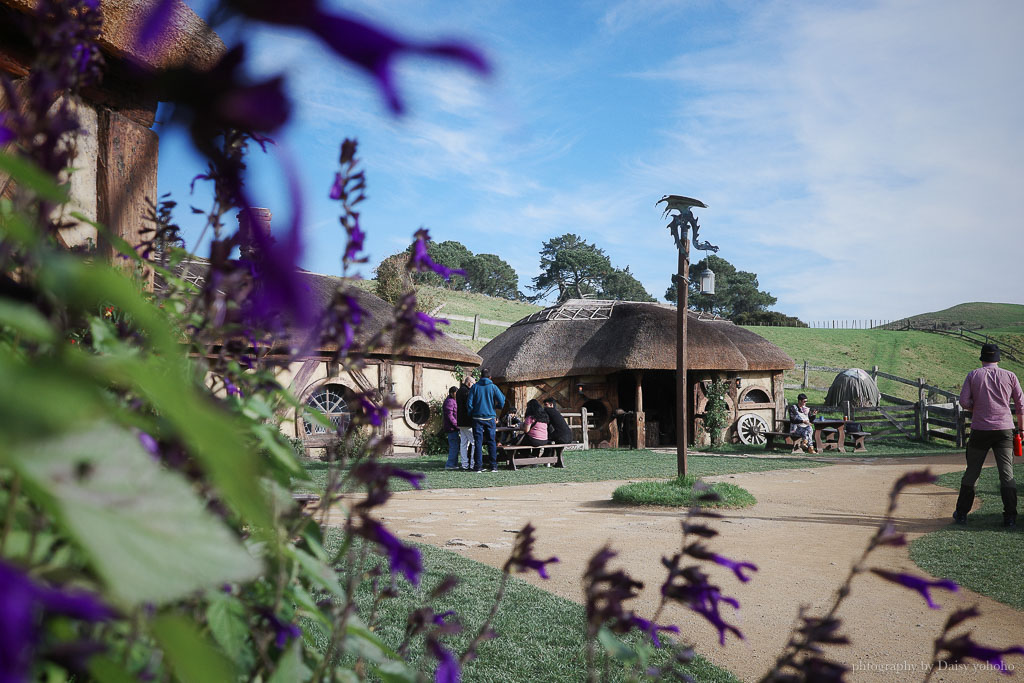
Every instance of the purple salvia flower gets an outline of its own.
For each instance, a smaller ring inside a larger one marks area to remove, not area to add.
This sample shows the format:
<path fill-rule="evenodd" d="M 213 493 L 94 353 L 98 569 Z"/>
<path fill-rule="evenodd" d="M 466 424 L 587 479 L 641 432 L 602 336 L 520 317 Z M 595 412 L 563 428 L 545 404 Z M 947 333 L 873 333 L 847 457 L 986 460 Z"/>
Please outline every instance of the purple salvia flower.
<path fill-rule="evenodd" d="M 954 639 L 942 642 L 940 647 L 950 653 L 945 661 L 949 663 L 958 663 L 965 659 L 973 659 L 987 663 L 1004 675 L 1012 675 L 1013 671 L 1004 661 L 1004 656 L 1012 654 L 1024 655 L 1024 647 L 1016 646 L 1003 649 L 992 648 L 975 642 L 968 633 Z"/>
<path fill-rule="evenodd" d="M 300 628 L 295 624 L 289 621 L 285 621 L 276 616 L 270 609 L 264 608 L 259 608 L 258 612 L 267 622 L 273 629 L 275 636 L 275 644 L 278 648 L 283 650 L 291 640 L 301 638 L 302 632 Z"/>
<path fill-rule="evenodd" d="M 460 275 L 465 276 L 465 271 L 460 269 L 450 269 L 433 261 L 428 253 L 427 244 L 430 240 L 429 232 L 422 227 L 414 235 L 416 239 L 413 245 L 413 251 L 407 266 L 408 270 L 417 272 L 432 271 L 440 275 L 446 280 L 450 280 L 453 275 Z"/>
<path fill-rule="evenodd" d="M 691 566 L 680 569 L 679 564 L 683 554 L 678 553 L 671 558 L 663 558 L 662 563 L 668 570 L 668 575 L 660 590 L 664 597 L 681 603 L 702 616 L 718 630 L 720 643 L 724 645 L 726 632 L 731 632 L 741 639 L 745 638 L 738 629 L 725 621 L 720 612 L 720 603 L 725 603 L 736 609 L 740 608 L 737 600 L 722 595 L 719 588 L 708 582 L 708 575 L 695 566 Z"/>
<path fill-rule="evenodd" d="M 334 183 L 333 183 L 328 197 L 333 200 L 338 200 L 342 198 L 343 193 L 344 179 L 341 173 L 336 173 Z"/>
<path fill-rule="evenodd" d="M 373 401 L 365 392 L 359 395 L 359 402 L 368 422 L 374 426 L 378 426 L 382 425 L 389 412 L 388 408 Z"/>
<path fill-rule="evenodd" d="M 509 558 L 502 569 L 507 572 L 514 568 L 521 573 L 527 572 L 531 570 L 537 571 L 540 576 L 545 579 L 549 578 L 545 565 L 559 562 L 558 558 L 553 556 L 544 561 L 533 557 L 533 547 L 535 542 L 534 535 L 535 528 L 528 522 L 518 533 L 515 540 L 515 546 Z"/>
<path fill-rule="evenodd" d="M 360 536 L 376 543 L 383 549 L 389 560 L 392 574 L 401 573 L 411 583 L 416 587 L 419 583 L 422 568 L 422 560 L 420 551 L 414 547 L 404 545 L 380 523 L 363 515 L 361 525 L 356 531 Z"/>
<path fill-rule="evenodd" d="M 925 470 L 909 472 L 905 474 L 896 481 L 890 494 L 894 496 L 900 492 L 907 486 L 928 483 L 934 483 L 938 477 L 931 472 L 931 470 Z"/>
<path fill-rule="evenodd" d="M 436 683 L 459 683 L 461 680 L 461 672 L 458 660 L 454 656 L 451 651 L 444 647 L 435 638 L 430 638 L 427 642 L 429 651 L 438 661 L 438 666 L 435 675 L 435 679 Z"/>
<path fill-rule="evenodd" d="M 391 111 L 397 114 L 403 111 L 403 105 L 394 82 L 392 63 L 395 57 L 403 53 L 420 54 L 452 60 L 485 75 L 491 71 L 489 63 L 479 52 L 465 45 L 455 42 L 422 43 L 408 40 L 362 21 L 345 15 L 324 10 L 318 0 L 294 0 L 285 4 L 275 0 L 229 0 L 229 4 L 242 13 L 264 22 L 303 27 L 315 34 L 338 55 L 369 73 L 375 80 Z"/>
<path fill-rule="evenodd" d="M 903 546 L 907 545 L 907 540 L 906 535 L 895 531 L 893 523 L 887 523 L 876 538 L 875 545 Z"/>
<path fill-rule="evenodd" d="M 703 544 L 697 543 L 693 543 L 685 548 L 685 552 L 691 556 L 703 560 L 708 560 L 725 567 L 731 570 L 741 582 L 748 582 L 751 578 L 743 574 L 743 570 L 758 571 L 757 567 L 753 564 L 749 562 L 735 561 L 710 551 Z"/>
<path fill-rule="evenodd" d="M 136 433 L 140 443 L 146 451 L 159 460 L 160 452 L 159 444 L 156 439 L 149 434 L 140 430 Z"/>
<path fill-rule="evenodd" d="M 416 320 L 414 325 L 415 329 L 426 336 L 432 341 L 443 333 L 437 327 L 438 324 L 449 325 L 449 320 L 434 318 L 422 312 L 416 312 L 415 316 Z"/>
<path fill-rule="evenodd" d="M 680 633 L 678 626 L 672 625 L 665 626 L 656 624 L 653 622 L 638 616 L 634 613 L 628 617 L 632 625 L 647 634 L 656 648 L 661 648 L 661 642 L 657 635 L 658 631 L 672 632 L 678 634 Z"/>
<path fill-rule="evenodd" d="M 352 468 L 351 475 L 355 480 L 368 485 L 387 488 L 389 478 L 394 477 L 403 479 L 416 489 L 420 489 L 426 475 L 420 472 L 412 472 L 371 460 L 362 462 Z"/>
<path fill-rule="evenodd" d="M 0 632 L 3 636 L 0 640 L 0 681 L 28 681 L 36 649 L 42 637 L 42 620 L 51 615 L 62 615 L 88 622 L 104 621 L 113 616 L 113 611 L 89 593 L 66 591 L 47 587 L 37 583 L 21 570 L 0 560 Z"/>
<path fill-rule="evenodd" d="M 633 579 L 622 570 L 610 571 L 607 567 L 608 562 L 618 554 L 606 546 L 592 556 L 584 573 L 585 611 L 587 618 L 587 632 L 589 637 L 595 637 L 602 625 L 611 624 L 613 629 L 621 633 L 629 630 L 632 626 L 623 606 L 624 601 L 635 598 L 644 584 Z"/>
<path fill-rule="evenodd" d="M 363 250 L 366 235 L 361 229 L 358 223 L 358 217 L 356 217 L 352 226 L 348 233 L 349 237 L 344 257 L 347 262 L 357 262 L 361 260 L 365 261 L 365 258 L 360 259 L 360 254 Z"/>
<path fill-rule="evenodd" d="M 958 591 L 959 587 L 956 583 L 948 579 L 930 580 L 912 575 L 872 567 L 871 571 L 877 575 L 889 581 L 919 592 L 931 609 L 938 609 L 939 605 L 934 603 L 929 592 L 931 588 L 940 588 L 952 592 Z"/>

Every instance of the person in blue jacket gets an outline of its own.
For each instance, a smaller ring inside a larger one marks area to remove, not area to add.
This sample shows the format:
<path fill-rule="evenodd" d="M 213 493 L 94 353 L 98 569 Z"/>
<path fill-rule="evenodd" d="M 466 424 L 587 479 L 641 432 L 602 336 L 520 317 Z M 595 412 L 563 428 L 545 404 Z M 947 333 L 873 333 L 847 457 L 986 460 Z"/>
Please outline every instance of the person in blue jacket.
<path fill-rule="evenodd" d="M 482 445 L 486 442 L 489 454 L 491 472 L 497 472 L 496 427 L 496 412 L 504 407 L 505 397 L 495 384 L 491 381 L 489 369 L 485 368 L 481 370 L 480 380 L 475 383 L 470 390 L 467 400 L 467 410 L 473 422 L 474 452 L 476 453 L 475 472 L 486 471 L 487 467 L 483 467 L 483 454 Z"/>

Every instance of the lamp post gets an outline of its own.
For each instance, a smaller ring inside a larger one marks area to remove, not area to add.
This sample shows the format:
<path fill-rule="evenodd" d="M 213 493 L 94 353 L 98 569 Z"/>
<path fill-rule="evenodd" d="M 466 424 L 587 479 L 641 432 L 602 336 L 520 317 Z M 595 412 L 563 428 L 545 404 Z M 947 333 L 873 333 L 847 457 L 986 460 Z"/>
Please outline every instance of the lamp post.
<path fill-rule="evenodd" d="M 701 250 L 717 252 L 719 247 L 698 241 L 699 224 L 692 212 L 692 207 L 708 208 L 699 200 L 678 195 L 665 195 L 656 204 L 666 203 L 662 217 L 671 216 L 671 221 L 667 227 L 672 232 L 678 251 L 678 271 L 675 278 L 678 298 L 677 312 L 676 357 L 676 398 L 677 470 L 679 477 L 685 477 L 687 473 L 687 337 L 687 318 L 689 275 L 689 252 L 691 243 L 686 232 L 692 230 L 693 246 Z M 709 279 L 702 274 L 702 292 L 706 281 L 710 283 L 710 293 L 714 292 L 714 278 L 711 272 Z"/>

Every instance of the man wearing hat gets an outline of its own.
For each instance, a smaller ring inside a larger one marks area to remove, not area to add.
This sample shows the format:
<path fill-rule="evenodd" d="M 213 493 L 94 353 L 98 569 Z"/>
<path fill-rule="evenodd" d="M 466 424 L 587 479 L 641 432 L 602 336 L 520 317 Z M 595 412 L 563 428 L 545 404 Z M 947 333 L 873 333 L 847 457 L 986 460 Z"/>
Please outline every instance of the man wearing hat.
<path fill-rule="evenodd" d="M 1001 352 L 996 344 L 983 344 L 981 352 L 981 367 L 968 373 L 960 394 L 960 402 L 965 409 L 972 410 L 971 431 L 966 453 L 966 470 L 963 476 L 953 517 L 956 524 L 965 524 L 975 497 L 975 486 L 989 449 L 993 450 L 1000 479 L 1000 489 L 1003 505 L 1003 526 L 1016 527 L 1017 509 L 1017 493 L 1012 460 L 1012 441 L 1014 426 L 1010 409 L 1011 399 L 1016 407 L 1018 432 L 1024 425 L 1024 395 L 1019 381 L 1014 373 L 997 367 Z"/>

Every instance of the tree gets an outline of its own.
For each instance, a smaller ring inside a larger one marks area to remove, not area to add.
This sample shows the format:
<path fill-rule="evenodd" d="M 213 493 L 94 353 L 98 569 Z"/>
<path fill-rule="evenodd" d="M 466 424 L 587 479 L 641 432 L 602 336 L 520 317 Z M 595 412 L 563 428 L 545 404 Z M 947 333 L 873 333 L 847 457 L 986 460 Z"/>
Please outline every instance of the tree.
<path fill-rule="evenodd" d="M 479 254 L 464 260 L 461 267 L 466 271 L 466 280 L 468 290 L 491 296 L 513 300 L 521 298 L 518 288 L 518 275 L 512 266 L 495 254 Z"/>
<path fill-rule="evenodd" d="M 598 296 L 604 299 L 614 299 L 624 301 L 656 302 L 655 298 L 648 293 L 642 284 L 633 276 L 628 266 L 624 269 L 614 269 L 603 279 L 601 290 Z"/>
<path fill-rule="evenodd" d="M 602 288 L 603 281 L 611 272 L 613 268 L 607 255 L 599 248 L 587 242 L 576 234 L 566 234 L 544 242 L 540 254 L 541 274 L 533 278 L 532 290 L 537 293 L 530 300 L 537 301 L 542 300 L 557 288 L 558 302 L 573 297 L 580 298 L 595 294 Z"/>
<path fill-rule="evenodd" d="M 447 240 L 439 243 L 429 242 L 426 249 L 432 261 L 448 268 L 465 270 L 467 262 L 474 257 L 473 253 L 459 241 Z M 412 277 L 416 283 L 456 290 L 467 290 L 474 291 L 468 284 L 467 279 L 461 276 L 455 275 L 446 280 L 433 271 L 416 272 Z M 406 252 L 411 255 L 412 245 Z"/>
<path fill-rule="evenodd" d="M 776 303 L 777 299 L 768 292 L 760 291 L 756 274 L 746 271 L 738 271 L 729 261 L 713 255 L 694 263 L 690 267 L 691 282 L 689 288 L 688 306 L 695 310 L 713 313 L 731 320 L 744 313 L 757 313 L 766 311 L 768 307 Z M 715 285 L 716 293 L 712 295 L 699 293 L 699 272 L 709 267 L 715 274 Z M 677 301 L 677 288 L 674 282 L 666 291 L 665 298 L 670 301 Z"/>
<path fill-rule="evenodd" d="M 776 326 L 799 327 L 808 327 L 808 324 L 793 316 L 789 316 L 777 311 L 760 311 L 758 312 L 744 312 L 734 317 L 732 321 L 739 325 L 761 325 Z"/>

